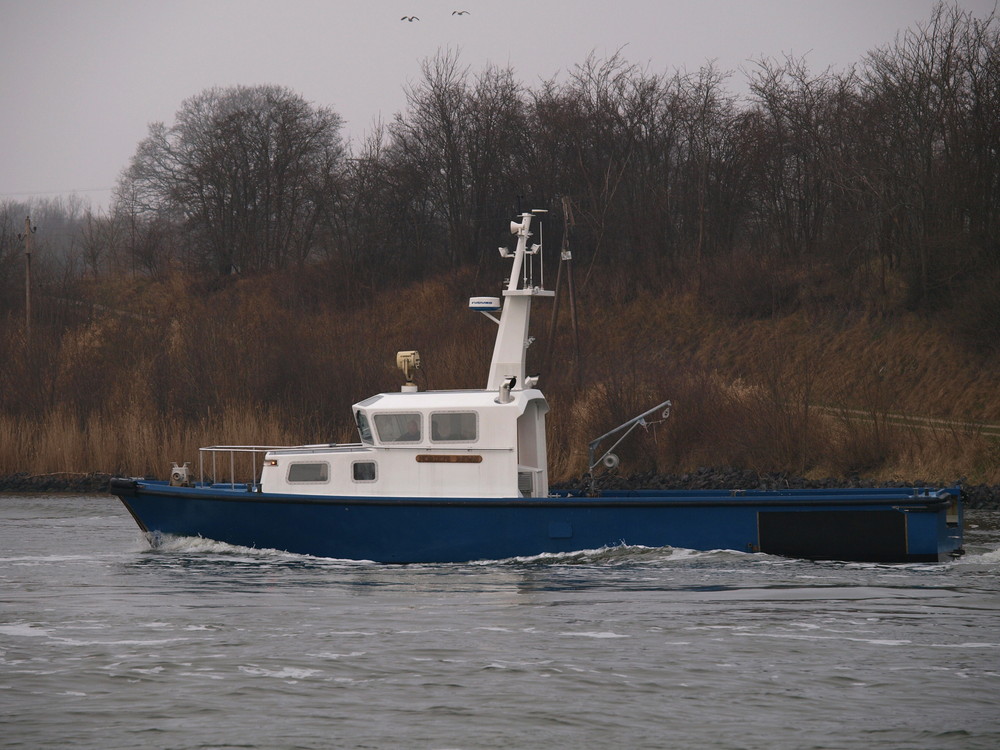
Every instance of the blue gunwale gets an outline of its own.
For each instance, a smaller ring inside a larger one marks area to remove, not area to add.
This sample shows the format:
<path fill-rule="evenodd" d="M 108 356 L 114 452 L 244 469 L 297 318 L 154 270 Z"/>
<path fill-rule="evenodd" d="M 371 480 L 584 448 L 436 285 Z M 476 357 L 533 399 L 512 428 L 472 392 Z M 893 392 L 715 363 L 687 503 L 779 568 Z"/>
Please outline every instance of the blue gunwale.
<path fill-rule="evenodd" d="M 889 499 L 898 504 L 937 510 L 961 495 L 958 487 L 935 490 L 922 488 L 869 488 L 786 490 L 605 490 L 592 497 L 579 490 L 555 490 L 547 498 L 419 497 L 382 497 L 347 495 L 319 495 L 254 492 L 249 484 L 174 486 L 163 480 L 134 480 L 138 491 L 153 495 L 207 498 L 223 501 L 323 504 L 351 504 L 381 506 L 450 506 L 573 507 L 714 506 L 718 507 L 773 506 L 884 506 Z"/>

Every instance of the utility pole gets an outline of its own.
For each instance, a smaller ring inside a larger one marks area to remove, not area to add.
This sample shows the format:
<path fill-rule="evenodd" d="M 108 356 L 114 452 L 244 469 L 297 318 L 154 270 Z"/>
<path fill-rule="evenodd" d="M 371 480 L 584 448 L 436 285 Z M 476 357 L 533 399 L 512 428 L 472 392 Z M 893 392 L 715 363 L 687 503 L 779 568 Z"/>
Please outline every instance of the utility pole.
<path fill-rule="evenodd" d="M 567 196 L 562 196 L 562 203 L 564 226 L 562 245 L 555 289 L 555 297 L 549 331 L 548 344 L 546 356 L 546 363 L 550 362 L 554 343 L 555 333 L 557 326 L 562 276 L 564 265 L 566 270 L 574 348 L 574 360 L 576 376 L 579 380 L 579 343 L 575 293 L 573 281 L 572 264 L 572 254 L 569 248 L 569 237 L 571 229 L 575 226 L 575 221 L 572 208 L 572 200 Z"/>
<path fill-rule="evenodd" d="M 25 246 L 25 336 L 26 346 L 30 347 L 31 341 L 31 264 L 32 242 L 32 235 L 37 231 L 37 227 L 31 227 L 30 216 L 26 216 L 24 234 L 18 236 L 19 240 L 23 239 Z"/>

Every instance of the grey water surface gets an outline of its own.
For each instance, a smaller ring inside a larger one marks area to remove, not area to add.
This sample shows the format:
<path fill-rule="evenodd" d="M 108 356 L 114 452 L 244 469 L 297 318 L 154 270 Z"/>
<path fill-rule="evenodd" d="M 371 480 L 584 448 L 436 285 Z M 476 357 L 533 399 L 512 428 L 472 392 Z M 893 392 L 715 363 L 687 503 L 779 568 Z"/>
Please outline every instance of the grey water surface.
<path fill-rule="evenodd" d="M 755 554 L 631 548 L 473 564 L 387 566 L 238 548 L 198 539 L 166 539 L 153 549 L 122 506 L 110 496 L 0 496 L 0 747 L 7 748 L 720 748 L 963 748 L 1000 748 L 1000 512 L 970 511 L 965 558 L 945 564 L 897 565 L 815 563 Z"/>

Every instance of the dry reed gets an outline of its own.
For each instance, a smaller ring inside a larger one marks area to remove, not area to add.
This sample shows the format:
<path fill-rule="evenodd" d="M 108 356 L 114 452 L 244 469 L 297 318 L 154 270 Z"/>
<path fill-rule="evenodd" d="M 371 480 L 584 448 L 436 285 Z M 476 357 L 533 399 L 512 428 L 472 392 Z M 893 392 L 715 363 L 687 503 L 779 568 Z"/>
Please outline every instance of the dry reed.
<path fill-rule="evenodd" d="M 538 306 L 532 331 L 540 338 L 528 352 L 529 371 L 538 372 L 552 407 L 549 417 L 550 474 L 554 482 L 569 479 L 587 470 L 587 442 L 664 400 L 674 402 L 669 420 L 637 430 L 618 450 L 622 472 L 675 472 L 726 465 L 815 476 L 857 473 L 871 477 L 1000 483 L 1000 441 L 988 431 L 951 426 L 906 426 L 894 414 L 980 422 L 1000 421 L 996 360 L 966 350 L 927 321 L 912 316 L 835 318 L 810 311 L 781 309 L 781 315 L 737 319 L 708 310 L 692 295 L 639 291 L 617 301 L 601 300 L 600 315 L 580 299 L 582 356 L 577 360 L 569 333 L 568 306 L 563 304 L 550 359 L 546 362 L 548 306 Z M 211 444 L 287 444 L 356 441 L 349 405 L 376 392 L 398 388 L 394 351 L 419 348 L 425 363 L 417 382 L 428 388 L 479 388 L 484 384 L 495 327 L 464 307 L 471 274 L 465 271 L 378 296 L 364 309 L 323 308 L 292 314 L 283 300 L 295 294 L 268 288 L 268 279 L 243 280 L 208 295 L 176 281 L 149 290 L 164 299 L 156 323 L 111 315 L 83 322 L 64 335 L 39 330 L 52 356 L 22 351 L 7 330 L 0 344 L 6 357 L 0 368 L 0 474 L 102 471 L 115 474 L 165 476 L 173 461 L 197 464 L 199 447 Z"/>

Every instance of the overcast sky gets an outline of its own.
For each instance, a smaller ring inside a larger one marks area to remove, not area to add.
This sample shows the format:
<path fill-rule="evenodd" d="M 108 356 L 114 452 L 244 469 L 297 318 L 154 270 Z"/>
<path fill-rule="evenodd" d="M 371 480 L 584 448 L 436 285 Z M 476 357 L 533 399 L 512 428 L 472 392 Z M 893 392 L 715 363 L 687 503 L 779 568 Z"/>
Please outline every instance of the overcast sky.
<path fill-rule="evenodd" d="M 742 89 L 740 69 L 763 57 L 804 56 L 813 72 L 859 63 L 868 50 L 891 43 L 898 33 L 928 19 L 935 0 L 63 0 L 0 0 L 0 200 L 78 194 L 96 209 L 107 207 L 110 190 L 153 121 L 171 123 L 184 100 L 210 87 L 265 84 L 284 85 L 316 105 L 333 107 L 346 121 L 346 135 L 357 140 L 379 116 L 387 121 L 405 106 L 404 86 L 418 79 L 420 62 L 445 48 L 461 50 L 461 62 L 476 72 L 488 63 L 510 67 L 529 88 L 572 68 L 593 52 L 603 58 L 622 48 L 623 57 L 654 72 L 694 71 L 709 61 L 736 74 L 729 84 L 734 93 Z M 983 17 L 994 8 L 997 0 L 960 0 L 959 5 Z M 420 21 L 400 21 L 403 16 L 417 15 Z"/>

